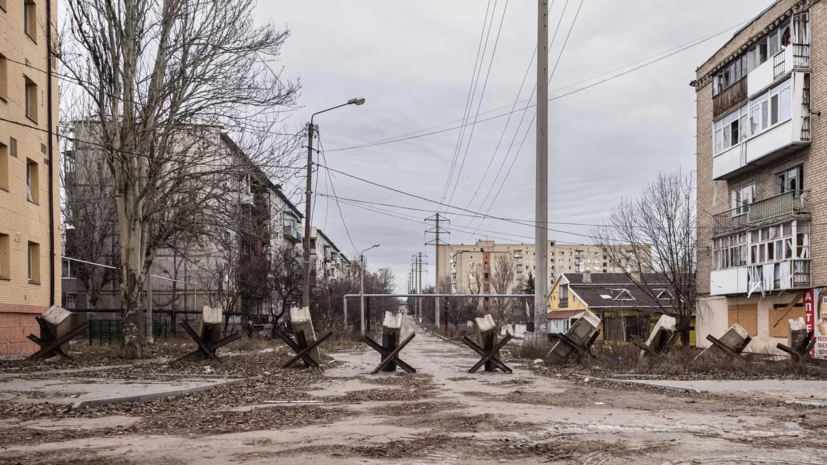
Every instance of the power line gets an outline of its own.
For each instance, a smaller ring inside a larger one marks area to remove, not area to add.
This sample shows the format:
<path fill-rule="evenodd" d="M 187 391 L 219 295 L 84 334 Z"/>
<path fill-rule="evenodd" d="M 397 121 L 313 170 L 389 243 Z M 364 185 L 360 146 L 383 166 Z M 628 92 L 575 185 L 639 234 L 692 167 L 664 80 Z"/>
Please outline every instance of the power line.
<path fill-rule="evenodd" d="M 474 134 L 481 107 L 484 97 L 497 49 L 508 5 L 508 0 L 506 2 L 500 22 L 491 57 L 487 71 L 486 76 L 479 100 L 474 122 L 471 126 L 471 131 L 459 169 L 451 196 L 448 203 L 452 202 L 461 179 L 461 174 L 464 168 L 464 164 L 473 139 Z M 493 15 L 492 17 L 492 26 L 493 24 Z M 491 29 L 489 26 L 489 34 Z"/>
<path fill-rule="evenodd" d="M 564 52 L 572 32 L 575 26 L 584 2 L 584 0 L 581 0 L 567 35 L 556 61 L 553 69 L 549 76 L 549 83 L 551 82 Z M 510 165 L 509 169 L 504 178 L 497 193 L 486 211 L 486 213 L 490 212 L 509 176 L 514 163 L 525 141 L 527 135 L 536 116 L 536 111 L 527 129 L 526 134 L 521 142 L 520 146 L 513 156 L 512 164 Z M 486 196 L 486 200 L 496 184 L 496 180 L 498 179 L 509 153 L 507 152 L 499 169 L 494 181 Z M 479 207 L 483 208 L 485 204 L 485 199 Z M 481 226 L 485 219 L 483 218 L 478 226 Z M 515 137 L 519 129 L 519 125 L 516 133 L 515 131 Z M 555 30 L 555 38 L 557 34 L 557 30 Z M 560 24 L 558 21 L 558 29 Z M 567 1 L 566 6 L 568 5 L 568 0 Z M 525 111 L 523 115 L 525 117 Z M 562 15 L 561 20 L 562 22 Z M 535 89 L 536 91 L 536 84 Z"/>
<path fill-rule="evenodd" d="M 548 99 L 551 101 L 565 97 L 623 76 L 632 72 L 651 65 L 710 40 L 741 25 L 746 21 L 742 21 L 710 36 L 705 36 L 669 50 L 618 68 L 554 90 L 556 92 L 584 83 L 629 67 L 642 62 L 647 62 L 642 65 L 619 74 L 567 93 L 556 96 Z M 409 133 L 392 138 L 354 146 L 331 149 L 331 152 L 350 150 L 394 143 L 438 134 L 462 128 L 465 124 L 451 127 L 445 129 L 417 134 L 429 130 L 422 130 Z M 536 104 L 530 104 L 524 107 L 477 121 L 477 123 L 489 121 L 536 106 Z M 459 120 L 433 127 L 433 129 L 461 122 L 464 120 Z M 492 113 L 510 106 L 505 106 L 485 112 L 480 114 Z M 520 103 L 528 102 L 530 100 L 524 100 Z M 660 57 L 651 61 L 654 57 Z M 664 52 L 669 54 L 663 56 Z"/>
<path fill-rule="evenodd" d="M 353 175 L 319 164 L 318 166 L 360 181 L 414 198 L 436 204 L 444 205 L 442 202 L 434 200 L 387 186 Z M 523 223 L 518 220 L 512 220 L 481 213 L 459 207 L 447 205 L 450 209 L 451 208 L 466 212 L 479 214 L 485 217 L 526 226 L 532 226 L 532 224 Z M 557 230 L 545 227 L 549 231 L 591 238 L 592 236 L 569 231 Z"/>
<path fill-rule="evenodd" d="M 488 13 L 490 9 L 491 0 L 488 0 L 479 42 L 473 70 L 465 105 L 463 112 L 463 117 L 460 121 L 464 123 L 470 115 L 470 111 L 473 99 L 472 96 L 475 91 L 477 79 L 477 65 L 479 61 L 481 71 L 482 61 L 480 58 L 480 52 L 482 49 L 483 39 L 488 21 Z M 445 184 L 441 198 L 443 201 L 447 193 L 453 175 L 453 171 L 458 155 L 462 140 L 464 136 L 464 126 L 458 134 L 457 142 L 455 146 L 454 152 L 448 177 Z M 492 24 L 494 15 L 492 13 Z"/>
<path fill-rule="evenodd" d="M 358 249 L 355 245 L 350 234 L 340 205 L 339 204 L 338 199 L 336 202 L 339 213 L 349 241 L 354 250 L 354 254 L 358 254 Z M 326 165 L 327 163 L 324 147 L 323 146 L 321 137 L 321 133 L 317 130 L 319 145 L 320 149 L 319 151 L 324 161 Z M 333 193 L 335 197 L 336 195 L 335 187 L 330 172 L 332 169 L 326 167 L 327 169 L 326 173 L 330 183 L 331 188 Z M 325 166 L 318 164 L 317 162 L 317 166 Z M 309 217 L 306 221 L 310 221 Z"/>

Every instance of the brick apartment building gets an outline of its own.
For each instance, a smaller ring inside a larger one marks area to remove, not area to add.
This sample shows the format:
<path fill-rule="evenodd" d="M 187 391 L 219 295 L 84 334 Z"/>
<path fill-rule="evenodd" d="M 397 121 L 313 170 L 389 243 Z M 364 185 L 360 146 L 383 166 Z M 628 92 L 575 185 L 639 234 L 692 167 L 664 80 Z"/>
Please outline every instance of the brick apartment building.
<path fill-rule="evenodd" d="M 34 318 L 60 299 L 59 229 L 60 201 L 56 135 L 52 129 L 57 127 L 58 97 L 56 77 L 49 79 L 50 71 L 56 76 L 57 70 L 48 46 L 50 40 L 54 49 L 56 42 L 57 4 L 49 0 L 25 1 L 0 0 L 0 355 L 34 351 L 38 347 L 25 337 L 30 333 L 39 331 Z"/>
<path fill-rule="evenodd" d="M 698 263 L 698 288 L 700 299 L 697 315 L 698 345 L 707 345 L 706 334 L 720 335 L 732 324 L 739 323 L 754 337 L 747 350 L 766 353 L 776 352 L 776 343 L 786 341 L 788 319 L 806 316 L 802 301 L 812 299 L 812 290 L 827 285 L 827 246 L 825 228 L 827 217 L 827 186 L 823 181 L 827 167 L 827 133 L 821 111 L 827 119 L 827 94 L 819 91 L 825 87 L 827 56 L 827 3 L 816 0 L 778 0 L 735 34 L 730 41 L 697 69 L 697 79 L 691 83 L 697 91 Z"/>

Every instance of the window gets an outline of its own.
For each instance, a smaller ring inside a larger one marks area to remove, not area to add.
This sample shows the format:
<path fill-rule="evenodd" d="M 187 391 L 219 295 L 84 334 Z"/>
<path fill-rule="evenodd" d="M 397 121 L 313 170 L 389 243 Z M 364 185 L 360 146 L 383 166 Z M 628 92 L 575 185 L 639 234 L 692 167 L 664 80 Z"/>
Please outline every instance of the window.
<path fill-rule="evenodd" d="M 30 0 L 24 0 L 24 31 L 32 40 L 36 42 L 36 36 L 37 14 L 36 5 L 34 1 Z"/>
<path fill-rule="evenodd" d="M 792 223 L 784 223 L 786 224 L 777 225 L 750 232 L 751 236 L 749 263 L 753 265 L 758 264 L 788 260 L 793 258 L 794 248 L 792 233 Z"/>
<path fill-rule="evenodd" d="M 713 96 L 716 96 L 742 79 L 748 74 L 748 55 L 746 54 L 735 59 L 713 76 Z"/>
<path fill-rule="evenodd" d="M 723 152 L 747 139 L 748 134 L 747 129 L 748 106 L 746 105 L 720 119 L 714 123 L 714 154 L 717 155 Z"/>
<path fill-rule="evenodd" d="M 772 113 L 771 124 L 775 124 L 779 122 L 783 122 L 791 118 L 792 100 L 792 96 L 791 79 L 790 79 L 771 90 L 772 108 Z"/>
<path fill-rule="evenodd" d="M 469 268 L 473 268 L 475 267 L 475 263 L 472 261 L 470 262 L 469 263 Z"/>
<path fill-rule="evenodd" d="M 748 258 L 747 255 L 747 233 L 741 233 L 735 235 L 718 238 L 713 241 L 713 270 L 720 270 L 735 267 L 746 266 Z"/>
<path fill-rule="evenodd" d="M 66 174 L 70 173 L 74 173 L 76 166 L 76 162 L 75 158 L 74 151 L 68 150 L 64 152 L 64 171 Z"/>
<path fill-rule="evenodd" d="M 8 62 L 5 56 L 0 53 L 0 100 L 8 100 L 8 85 L 7 81 L 8 77 Z"/>
<path fill-rule="evenodd" d="M 9 155 L 8 146 L 0 142 L 0 189 L 7 191 L 9 190 Z"/>
<path fill-rule="evenodd" d="M 671 295 L 668 290 L 664 289 L 653 289 L 656 294 L 656 299 L 661 300 L 669 300 L 671 299 Z"/>
<path fill-rule="evenodd" d="M 731 192 L 731 206 L 734 216 L 745 214 L 749 211 L 748 205 L 754 201 L 755 193 L 755 184 L 743 187 L 734 189 Z"/>
<path fill-rule="evenodd" d="M 27 170 L 26 174 L 27 190 L 27 198 L 30 202 L 39 203 L 39 179 L 38 164 L 30 159 L 27 159 Z"/>
<path fill-rule="evenodd" d="M 28 280 L 32 283 L 40 283 L 40 248 L 39 244 L 32 242 L 28 242 Z"/>
<path fill-rule="evenodd" d="M 37 85 L 31 80 L 24 76 L 25 82 L 25 109 L 27 118 L 36 123 L 37 121 Z"/>
<path fill-rule="evenodd" d="M 774 186 L 774 192 L 776 195 L 792 191 L 798 193 L 803 189 L 803 175 L 802 166 L 799 166 L 786 170 L 780 173 L 776 174 Z"/>
<path fill-rule="evenodd" d="M 559 308 L 567 308 L 568 306 L 569 294 L 569 290 L 568 285 L 561 285 L 559 291 Z"/>
<path fill-rule="evenodd" d="M 614 300 L 628 301 L 632 301 L 635 300 L 628 289 L 616 289 L 611 291 L 615 294 L 615 296 Z"/>
<path fill-rule="evenodd" d="M 10 279 L 10 236 L 6 234 L 0 234 L 0 279 Z"/>

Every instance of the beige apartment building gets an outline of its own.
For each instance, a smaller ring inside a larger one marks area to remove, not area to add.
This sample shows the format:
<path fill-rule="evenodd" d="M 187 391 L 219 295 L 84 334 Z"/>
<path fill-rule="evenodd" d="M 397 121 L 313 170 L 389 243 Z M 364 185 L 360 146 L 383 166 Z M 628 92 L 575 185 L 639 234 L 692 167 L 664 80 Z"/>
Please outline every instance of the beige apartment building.
<path fill-rule="evenodd" d="M 490 287 L 490 282 L 495 262 L 502 253 L 510 258 L 514 264 L 515 278 L 510 290 L 511 293 L 521 293 L 528 281 L 529 273 L 535 276 L 535 246 L 531 244 L 498 244 L 493 241 L 477 241 L 475 245 L 442 245 L 438 248 L 440 268 L 439 277 L 450 276 L 452 281 L 452 292 L 462 293 L 467 292 L 486 294 L 493 293 Z M 548 241 L 549 269 L 549 290 L 560 273 L 605 273 L 622 272 L 620 268 L 613 266 L 603 246 L 589 245 L 571 245 Z"/>
<path fill-rule="evenodd" d="M 827 31 L 827 4 L 816 0 L 778 0 L 742 28 L 719 50 L 697 69 L 696 80 L 692 82 L 697 96 L 698 291 L 701 299 L 697 312 L 698 345 L 708 345 L 706 334 L 720 336 L 731 324 L 739 323 L 753 336 L 747 351 L 776 354 L 776 344 L 787 340 L 788 319 L 805 318 L 812 329 L 819 302 L 819 288 L 827 284 L 827 243 L 825 237 L 827 147 L 822 114 L 827 93 L 821 94 L 821 65 L 827 65 Z"/>
<path fill-rule="evenodd" d="M 0 0 L 0 355 L 35 351 L 38 347 L 27 339 L 27 334 L 40 332 L 35 317 L 60 300 L 59 222 L 60 202 L 56 130 L 58 109 L 57 79 L 48 75 L 56 76 L 57 71 L 47 44 L 51 41 L 56 48 L 57 5 L 49 0 L 23 1 Z"/>

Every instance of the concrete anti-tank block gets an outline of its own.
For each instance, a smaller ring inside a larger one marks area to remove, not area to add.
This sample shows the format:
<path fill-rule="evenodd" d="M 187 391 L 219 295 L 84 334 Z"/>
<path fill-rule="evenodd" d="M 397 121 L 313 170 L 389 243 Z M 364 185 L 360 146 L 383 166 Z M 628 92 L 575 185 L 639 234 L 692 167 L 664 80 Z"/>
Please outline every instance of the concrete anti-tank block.
<path fill-rule="evenodd" d="M 290 309 L 290 322 L 294 332 L 296 335 L 300 331 L 304 332 L 305 338 L 308 345 L 312 344 L 316 339 L 311 317 L 309 307 L 297 308 L 295 307 Z M 320 363 L 320 353 L 318 347 L 316 347 L 309 352 L 312 359 L 318 363 Z"/>
<path fill-rule="evenodd" d="M 480 333 L 484 334 L 496 329 L 496 324 L 490 314 L 488 314 L 483 317 L 479 318 L 475 318 L 475 323 Z"/>
<path fill-rule="evenodd" d="M 583 314 L 570 328 L 565 334 L 570 339 L 576 344 L 581 345 L 585 343 L 591 336 L 600 324 L 600 318 L 592 312 L 585 310 Z M 552 348 L 546 357 L 551 363 L 558 364 L 564 363 L 575 350 L 562 341 L 558 341 Z"/>
<path fill-rule="evenodd" d="M 64 322 L 71 318 L 72 313 L 65 309 L 57 305 L 55 305 L 50 307 L 47 311 L 42 314 L 41 318 L 52 328 L 56 328 Z"/>
<path fill-rule="evenodd" d="M 400 329 L 402 325 L 402 313 L 386 311 L 383 323 L 383 327 L 390 329 Z"/>
<path fill-rule="evenodd" d="M 209 325 L 215 325 L 223 323 L 223 309 L 220 307 L 214 307 L 204 306 L 202 312 L 202 319 L 204 324 Z"/>

